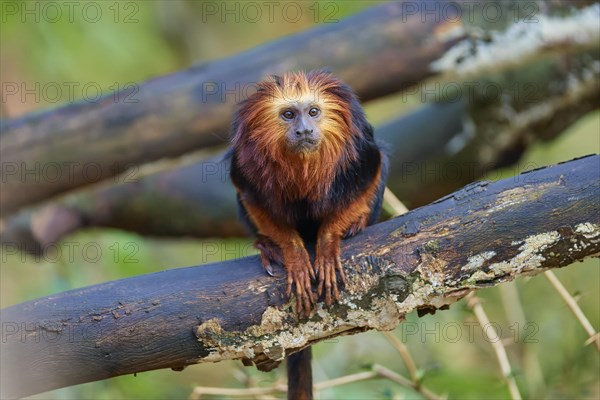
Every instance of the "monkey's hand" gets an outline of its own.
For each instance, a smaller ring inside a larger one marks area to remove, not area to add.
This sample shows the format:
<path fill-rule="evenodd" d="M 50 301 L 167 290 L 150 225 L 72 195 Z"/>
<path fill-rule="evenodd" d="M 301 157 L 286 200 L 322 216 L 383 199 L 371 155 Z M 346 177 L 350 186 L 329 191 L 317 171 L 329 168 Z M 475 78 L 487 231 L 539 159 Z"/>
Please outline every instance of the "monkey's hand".
<path fill-rule="evenodd" d="M 287 289 L 286 293 L 289 298 L 295 289 L 296 303 L 296 310 L 299 315 L 308 316 L 312 310 L 313 298 L 311 283 L 311 279 L 315 279 L 315 274 L 306 249 L 302 246 L 297 246 L 284 250 L 284 263 L 287 270 Z"/>
<path fill-rule="evenodd" d="M 341 238 L 353 236 L 364 229 L 368 222 L 368 217 L 370 213 L 370 196 L 365 195 L 360 197 L 338 213 L 327 219 L 321 226 L 318 233 L 316 253 L 315 270 L 318 277 L 318 286 L 317 293 L 320 297 L 324 292 L 325 302 L 327 305 L 331 305 L 334 300 L 339 300 L 340 294 L 340 283 L 346 284 L 346 277 L 341 262 L 340 248 L 341 242 Z M 338 282 L 338 274 L 341 282 Z"/>
<path fill-rule="evenodd" d="M 293 289 L 296 295 L 297 314 L 308 315 L 312 309 L 313 300 L 310 280 L 316 277 L 303 241 L 296 230 L 273 219 L 267 210 L 247 200 L 242 192 L 239 198 L 248 215 L 257 228 L 259 235 L 255 245 L 260 251 L 262 265 L 266 272 L 272 275 L 272 264 L 283 264 L 287 270 L 287 297 L 291 296 Z"/>
<path fill-rule="evenodd" d="M 317 293 L 320 297 L 324 292 L 325 298 L 325 303 L 330 306 L 333 300 L 339 300 L 339 293 L 338 282 L 336 272 L 338 273 L 342 283 L 346 284 L 346 278 L 342 266 L 340 256 L 340 242 L 339 238 L 323 239 L 319 238 L 315 264 L 315 269 L 318 276 L 318 286 Z"/>
<path fill-rule="evenodd" d="M 273 265 L 284 266 L 287 270 L 287 289 L 286 294 L 289 298 L 295 289 L 296 301 L 296 308 L 299 315 L 308 315 L 312 308 L 313 298 L 312 300 L 311 279 L 316 278 L 307 253 L 303 246 L 286 248 L 286 259 L 280 247 L 274 242 L 266 236 L 259 235 L 255 242 L 255 246 L 260 252 L 261 261 L 264 269 L 269 275 L 273 276 Z"/>

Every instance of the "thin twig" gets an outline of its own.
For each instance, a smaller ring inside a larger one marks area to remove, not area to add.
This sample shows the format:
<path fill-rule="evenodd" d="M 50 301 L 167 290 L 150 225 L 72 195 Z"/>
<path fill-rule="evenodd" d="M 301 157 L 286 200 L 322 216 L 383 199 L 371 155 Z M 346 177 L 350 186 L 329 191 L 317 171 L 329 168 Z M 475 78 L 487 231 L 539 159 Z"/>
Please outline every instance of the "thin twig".
<path fill-rule="evenodd" d="M 247 397 L 262 396 L 277 393 L 287 393 L 287 385 L 277 384 L 272 386 L 266 387 L 244 388 L 241 389 L 229 388 L 212 387 L 196 386 L 193 390 L 190 399 L 195 400 L 201 399 L 203 395 L 210 395 L 232 397 Z"/>
<path fill-rule="evenodd" d="M 597 350 L 600 352 L 600 335 L 595 330 L 579 306 L 576 300 L 571 295 L 552 271 L 548 270 L 543 273 L 563 299 L 569 308 L 583 327 L 589 336 L 589 338 L 584 344 L 594 343 Z"/>
<path fill-rule="evenodd" d="M 520 327 L 525 326 L 527 320 L 526 319 L 524 310 L 520 298 L 518 289 L 517 289 L 515 280 L 499 286 L 500 296 L 507 319 L 512 323 L 516 323 Z M 521 329 L 517 329 L 517 333 L 520 335 L 523 331 Z M 520 340 L 520 337 L 516 338 Z"/>
<path fill-rule="evenodd" d="M 413 382 L 391 370 L 378 364 L 374 364 L 372 368 L 379 376 L 384 377 L 401 385 L 409 387 L 413 389 L 422 395 L 426 398 L 430 400 L 439 400 L 444 398 L 436 394 L 421 386 L 418 386 Z"/>
<path fill-rule="evenodd" d="M 314 387 L 315 391 L 319 391 L 346 384 L 367 380 L 372 379 L 377 377 L 377 373 L 373 371 L 365 371 L 336 378 L 326 381 L 315 384 Z"/>
<path fill-rule="evenodd" d="M 316 392 L 342 385 L 378 378 L 384 378 L 416 391 L 421 394 L 426 398 L 432 400 L 439 400 L 443 398 L 430 391 L 425 388 L 419 386 L 410 380 L 387 368 L 374 363 L 371 370 L 348 375 L 318 383 L 314 385 L 314 391 Z M 189 399 L 196 400 L 201 399 L 203 395 L 210 395 L 232 397 L 246 397 L 265 396 L 278 393 L 285 393 L 288 385 L 275 383 L 274 385 L 267 387 L 253 387 L 238 389 L 214 387 L 207 387 L 199 386 L 195 387 Z"/>
<path fill-rule="evenodd" d="M 406 213 L 410 210 L 403 204 L 391 190 L 386 186 L 384 193 L 384 201 L 393 211 L 395 215 L 392 216 L 396 217 Z"/>
<path fill-rule="evenodd" d="M 526 328 L 527 321 L 522 303 L 520 299 L 519 291 L 515 281 L 511 281 L 499 286 L 500 295 L 505 313 L 507 318 L 511 323 L 516 324 L 515 335 L 503 341 L 504 345 L 519 345 L 519 350 L 515 352 L 519 358 L 525 380 L 529 388 L 529 392 L 533 393 L 540 387 L 545 388 L 546 385 L 540 363 L 539 358 L 535 356 L 531 356 L 531 349 L 524 345 L 523 339 L 523 335 L 527 330 L 521 328 Z"/>
<path fill-rule="evenodd" d="M 243 383 L 245 384 L 247 388 L 255 388 L 259 387 L 257 381 L 255 377 L 249 374 L 245 370 L 237 369 L 238 374 L 237 378 Z M 273 395 L 257 394 L 252 397 L 256 400 L 274 400 L 276 399 Z M 271 386 L 277 386 L 277 382 L 276 382 Z"/>
<path fill-rule="evenodd" d="M 412 381 L 416 384 L 420 384 L 420 382 L 416 365 L 407 347 L 391 332 L 383 332 L 383 334 L 388 340 L 396 349 L 400 355 L 408 371 Z"/>
<path fill-rule="evenodd" d="M 512 373 L 512 369 L 505 349 L 496 330 L 491 324 L 483 308 L 479 299 L 473 291 L 466 296 L 468 306 L 473 312 L 482 328 L 486 328 L 486 333 L 492 332 L 492 336 L 488 335 L 488 338 L 495 352 L 502 372 L 506 380 L 512 399 L 517 400 L 523 399 L 522 398 L 515 379 Z"/>

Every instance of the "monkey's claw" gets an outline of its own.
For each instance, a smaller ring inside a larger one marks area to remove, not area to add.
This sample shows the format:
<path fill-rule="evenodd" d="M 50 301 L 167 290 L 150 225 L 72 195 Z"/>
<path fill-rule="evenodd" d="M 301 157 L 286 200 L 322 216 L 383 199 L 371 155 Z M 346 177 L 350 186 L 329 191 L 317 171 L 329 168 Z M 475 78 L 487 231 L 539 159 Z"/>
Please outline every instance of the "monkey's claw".
<path fill-rule="evenodd" d="M 283 259 L 280 248 L 272 241 L 268 238 L 264 236 L 259 236 L 255 242 L 255 246 L 260 252 L 261 261 L 263 268 L 268 275 L 274 276 L 273 269 L 273 264 L 278 265 L 283 265 Z"/>
<path fill-rule="evenodd" d="M 269 264 L 265 265 L 263 262 L 263 267 L 266 273 L 271 276 L 274 276 L 272 268 L 273 267 Z"/>

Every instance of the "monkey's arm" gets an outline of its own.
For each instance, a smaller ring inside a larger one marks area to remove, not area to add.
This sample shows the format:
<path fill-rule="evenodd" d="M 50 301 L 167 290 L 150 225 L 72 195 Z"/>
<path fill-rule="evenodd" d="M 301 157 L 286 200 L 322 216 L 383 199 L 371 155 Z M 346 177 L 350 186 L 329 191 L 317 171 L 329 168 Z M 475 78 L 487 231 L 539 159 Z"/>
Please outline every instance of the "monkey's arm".
<path fill-rule="evenodd" d="M 293 285 L 295 286 L 296 302 L 298 314 L 308 314 L 312 307 L 311 279 L 315 277 L 308 253 L 298 232 L 293 228 L 274 220 L 266 210 L 252 203 L 240 195 L 240 202 L 251 221 L 255 226 L 258 232 L 257 247 L 260 251 L 263 265 L 268 272 L 271 267 L 270 263 L 279 261 L 276 255 L 281 254 L 284 266 L 287 270 L 287 296 L 291 294 Z"/>
<path fill-rule="evenodd" d="M 341 280 L 345 283 L 345 276 L 340 259 L 340 244 L 343 237 L 353 236 L 365 228 L 369 223 L 374 212 L 373 207 L 379 207 L 380 199 L 377 197 L 383 194 L 382 170 L 381 165 L 370 185 L 348 205 L 339 209 L 324 220 L 319 229 L 316 250 L 315 272 L 317 273 L 319 282 L 317 292 L 319 296 L 324 292 L 326 305 L 330 305 L 333 299 L 339 299 L 339 292 L 336 271 L 339 272 Z"/>

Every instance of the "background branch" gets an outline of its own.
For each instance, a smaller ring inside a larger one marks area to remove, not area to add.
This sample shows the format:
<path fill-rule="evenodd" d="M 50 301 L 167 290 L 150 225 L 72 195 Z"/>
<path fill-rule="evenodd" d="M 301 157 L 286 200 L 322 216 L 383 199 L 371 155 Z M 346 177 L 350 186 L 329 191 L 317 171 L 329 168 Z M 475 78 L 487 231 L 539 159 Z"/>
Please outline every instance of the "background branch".
<path fill-rule="evenodd" d="M 578 119 L 600 106 L 600 74 L 597 51 L 576 47 L 570 47 L 547 50 L 542 56 L 527 59 L 500 71 L 493 65 L 486 68 L 480 76 L 464 73 L 458 77 L 454 73 L 411 87 L 400 98 L 404 103 L 414 97 L 432 101 L 409 114 L 381 124 L 376 130 L 377 137 L 388 144 L 391 154 L 391 174 L 399 177 L 389 184 L 411 208 L 426 204 L 497 169 L 513 165 L 534 142 L 556 138 Z M 0 224 L 1 242 L 8 247 L 39 254 L 68 234 L 86 227 L 109 227 L 133 231 L 145 235 L 211 237 L 240 236 L 246 234 L 236 217 L 235 199 L 228 178 L 228 165 L 217 156 L 191 154 L 176 160 L 157 162 L 141 167 L 135 165 L 112 179 L 8 216 L 4 216 Z M 11 190 L 3 182 L 5 196 L 20 195 L 20 189 Z M 4 176 L 10 180 L 14 176 L 5 168 Z M 41 185 L 32 185 L 34 191 Z"/>
<path fill-rule="evenodd" d="M 590 100 L 597 108 L 597 69 L 594 63 L 599 58 L 596 50 L 600 36 L 595 24 L 599 8 L 576 9 L 588 6 L 594 1 L 534 1 L 520 8 L 510 1 L 498 3 L 501 18 L 470 21 L 459 17 L 470 14 L 459 1 L 438 0 L 420 2 L 402 1 L 378 5 L 334 24 L 328 24 L 270 43 L 231 57 L 196 66 L 131 87 L 128 92 L 111 94 L 93 102 L 74 103 L 60 108 L 0 122 L 2 141 L 0 152 L 4 163 L 3 190 L 0 194 L 1 213 L 3 217 L 20 209 L 73 189 L 102 181 L 148 162 L 181 156 L 189 151 L 226 143 L 234 104 L 251 93 L 254 83 L 266 75 L 290 70 L 328 67 L 354 88 L 364 102 L 409 89 L 418 92 L 417 84 L 437 75 L 441 82 L 451 80 L 452 86 L 442 84 L 442 91 L 433 89 L 437 101 L 447 101 L 458 96 L 453 89 L 465 83 L 471 84 L 468 104 L 471 110 L 457 119 L 460 127 L 466 120 L 475 125 L 488 120 L 499 123 L 492 131 L 496 133 L 516 115 L 506 115 L 506 110 L 516 113 L 518 123 L 528 128 L 547 112 L 540 122 L 545 129 L 550 116 L 561 123 L 563 129 L 590 108 Z M 488 87 L 484 85 L 473 91 L 474 84 L 496 79 L 493 75 L 536 64 L 536 70 L 520 74 L 520 80 L 509 74 L 502 77 L 502 95 L 490 101 Z M 591 82 L 583 82 L 594 92 L 565 99 L 547 98 L 550 93 L 565 92 L 566 83 L 581 78 L 579 72 L 591 74 Z M 520 153 L 525 142 L 521 133 L 500 144 L 486 136 L 492 150 L 498 147 L 503 160 Z M 497 64 L 485 56 L 516 44 L 526 53 L 516 53 Z M 429 18 L 415 10 L 442 9 L 452 13 L 446 18 Z M 40 171 L 58 166 L 63 172 L 55 179 L 39 179 Z M 517 34 L 525 25 L 541 34 L 538 38 Z M 515 24 L 516 20 L 527 20 L 533 6 L 537 24 Z M 453 154 L 465 137 L 457 137 L 449 150 Z M 133 90 L 135 102 L 115 101 L 115 97 L 128 98 Z M 497 159 L 481 151 L 487 163 L 494 163 Z M 487 103 L 486 112 L 475 112 L 482 107 L 482 95 Z M 577 35 L 569 28 L 574 26 L 586 33 Z M 554 84 L 536 84 L 551 77 Z M 419 204 L 424 204 L 440 196 L 438 191 L 433 197 Z M 528 104 L 540 103 L 540 107 L 523 107 Z M 518 133 L 520 129 L 509 129 L 508 133 Z M 507 90 L 512 82 L 515 92 Z M 553 29 L 543 29 L 549 22 Z M 523 81 L 535 86 L 524 87 Z M 567 111 L 557 119 L 559 111 Z M 550 69 L 543 64 L 555 64 Z"/>
<path fill-rule="evenodd" d="M 444 53 L 460 36 L 445 35 L 447 23 L 443 18 L 421 22 L 420 15 L 403 15 L 404 7 L 399 3 L 387 3 L 372 8 L 334 24 L 327 24 L 256 48 L 228 58 L 195 66 L 183 71 L 151 80 L 119 94 L 121 100 L 130 97 L 131 101 L 114 101 L 114 93 L 91 103 L 82 102 L 2 123 L 3 145 L 1 151 L 3 162 L 14 162 L 18 168 L 31 170 L 37 165 L 44 166 L 51 162 L 70 167 L 69 172 L 52 182 L 36 182 L 31 179 L 21 179 L 21 173 L 8 175 L 0 199 L 3 214 L 73 188 L 92 183 L 86 177 L 85 168 L 94 162 L 97 182 L 122 172 L 129 166 L 168 157 L 179 156 L 193 149 L 224 143 L 227 139 L 234 104 L 251 94 L 256 83 L 267 75 L 291 70 L 329 67 L 354 88 L 364 100 L 380 97 L 405 88 L 434 73 L 427 66 Z"/>

